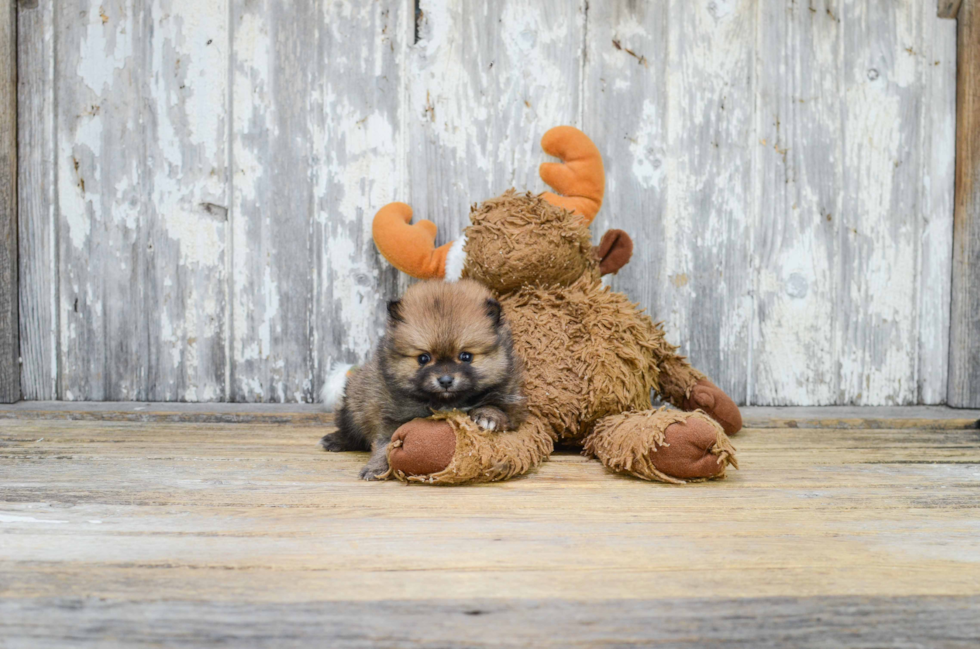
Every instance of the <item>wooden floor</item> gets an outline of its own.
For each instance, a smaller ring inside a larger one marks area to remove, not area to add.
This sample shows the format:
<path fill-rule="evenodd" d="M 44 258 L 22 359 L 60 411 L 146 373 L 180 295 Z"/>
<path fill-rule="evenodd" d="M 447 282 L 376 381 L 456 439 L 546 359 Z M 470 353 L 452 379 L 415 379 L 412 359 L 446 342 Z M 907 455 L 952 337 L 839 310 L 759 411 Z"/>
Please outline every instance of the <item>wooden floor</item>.
<path fill-rule="evenodd" d="M 315 444 L 328 427 L 316 413 L 125 406 L 84 411 L 22 403 L 0 411 L 0 647 L 107 646 L 193 646 L 219 644 L 235 647 L 498 646 L 797 646 L 976 647 L 980 641 L 980 430 L 976 411 L 839 409 L 747 410 L 748 428 L 736 438 L 741 468 L 724 481 L 677 487 L 620 477 L 573 453 L 560 454 L 525 478 L 494 485 L 448 488 L 360 482 L 355 477 L 367 454 L 325 454 Z"/>

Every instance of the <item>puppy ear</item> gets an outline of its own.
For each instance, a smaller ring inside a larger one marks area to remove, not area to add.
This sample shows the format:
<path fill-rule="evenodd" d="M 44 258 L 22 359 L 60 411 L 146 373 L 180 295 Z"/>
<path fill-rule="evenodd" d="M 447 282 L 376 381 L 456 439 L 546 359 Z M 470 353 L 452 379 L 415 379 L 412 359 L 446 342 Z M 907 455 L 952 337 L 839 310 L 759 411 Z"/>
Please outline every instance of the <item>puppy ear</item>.
<path fill-rule="evenodd" d="M 488 298 L 486 301 L 487 314 L 493 322 L 494 326 L 499 326 L 502 318 L 502 308 L 500 304 L 496 299 Z"/>
<path fill-rule="evenodd" d="M 401 312 L 401 300 L 395 300 L 388 301 L 387 308 L 389 323 L 403 323 L 404 319 Z"/>

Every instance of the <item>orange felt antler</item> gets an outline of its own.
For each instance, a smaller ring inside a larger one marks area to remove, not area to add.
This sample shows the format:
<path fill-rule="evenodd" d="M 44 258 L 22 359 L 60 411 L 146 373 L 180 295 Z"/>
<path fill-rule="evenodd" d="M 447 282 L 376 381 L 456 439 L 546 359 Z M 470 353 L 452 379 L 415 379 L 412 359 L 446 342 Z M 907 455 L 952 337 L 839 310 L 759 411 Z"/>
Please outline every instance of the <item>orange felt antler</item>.
<path fill-rule="evenodd" d="M 395 202 L 385 206 L 378 211 L 374 219 L 372 229 L 374 241 L 380 253 L 394 266 L 399 270 L 418 279 L 444 278 L 446 257 L 452 244 L 448 243 L 438 248 L 433 247 L 437 230 L 436 225 L 428 220 L 421 220 L 413 225 L 409 225 L 412 217 L 412 208 L 405 203 Z"/>
<path fill-rule="evenodd" d="M 601 206 L 604 193 L 604 168 L 600 152 L 591 140 L 578 129 L 570 126 L 559 126 L 548 130 L 542 138 L 541 145 L 545 152 L 561 159 L 563 163 L 542 163 L 539 168 L 539 176 L 561 195 L 546 191 L 543 196 L 548 202 L 582 215 L 591 223 Z"/>

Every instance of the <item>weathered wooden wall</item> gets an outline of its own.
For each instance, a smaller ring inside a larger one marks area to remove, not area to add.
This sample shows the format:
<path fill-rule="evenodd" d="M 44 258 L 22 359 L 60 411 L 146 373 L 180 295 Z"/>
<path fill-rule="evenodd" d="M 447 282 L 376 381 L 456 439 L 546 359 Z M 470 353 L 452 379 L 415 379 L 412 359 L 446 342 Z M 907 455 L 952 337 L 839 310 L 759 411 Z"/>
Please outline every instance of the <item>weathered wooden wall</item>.
<path fill-rule="evenodd" d="M 935 0 L 813 0 L 611 1 L 423 0 L 358 1 L 37 0 L 20 7 L 21 316 L 24 396 L 31 399 L 311 401 L 332 362 L 363 360 L 380 328 L 384 301 L 406 283 L 379 258 L 370 239 L 370 217 L 385 202 L 403 199 L 440 226 L 440 243 L 460 234 L 470 204 L 514 186 L 538 190 L 539 137 L 553 124 L 577 124 L 596 140 L 608 164 L 608 200 L 593 230 L 622 227 L 638 244 L 633 262 L 611 281 L 666 321 L 670 337 L 739 401 L 757 404 L 895 404 L 944 402 L 947 392 L 955 119 L 955 22 L 938 19 Z"/>
<path fill-rule="evenodd" d="M 960 407 L 980 407 L 980 1 L 966 0 L 959 6 L 958 25 L 957 137 L 953 255 L 952 299 L 951 303 L 949 404 Z"/>
<path fill-rule="evenodd" d="M 17 402 L 21 397 L 19 356 L 17 198 L 17 105 L 16 101 L 17 45 L 16 5 L 14 0 L 0 0 L 0 403 Z"/>

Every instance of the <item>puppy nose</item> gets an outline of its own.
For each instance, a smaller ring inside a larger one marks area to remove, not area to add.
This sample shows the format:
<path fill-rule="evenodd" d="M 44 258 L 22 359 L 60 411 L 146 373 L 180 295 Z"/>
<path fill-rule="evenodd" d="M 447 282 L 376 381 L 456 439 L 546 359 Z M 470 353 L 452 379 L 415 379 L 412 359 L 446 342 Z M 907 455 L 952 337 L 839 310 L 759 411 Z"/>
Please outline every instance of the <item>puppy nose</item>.
<path fill-rule="evenodd" d="M 454 378 L 449 375 L 443 375 L 438 378 L 438 382 L 445 390 L 452 386 L 454 382 Z"/>

